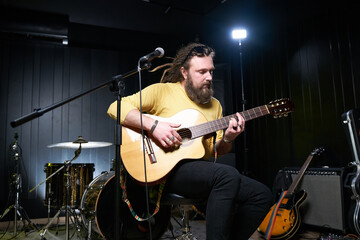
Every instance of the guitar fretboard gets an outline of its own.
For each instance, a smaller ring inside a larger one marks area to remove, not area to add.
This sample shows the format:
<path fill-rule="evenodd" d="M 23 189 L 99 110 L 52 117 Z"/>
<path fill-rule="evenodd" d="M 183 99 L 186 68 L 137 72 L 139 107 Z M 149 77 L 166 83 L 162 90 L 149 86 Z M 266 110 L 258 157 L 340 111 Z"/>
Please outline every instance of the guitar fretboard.
<path fill-rule="evenodd" d="M 310 155 L 309 155 L 307 159 L 299 171 L 299 172 L 293 181 L 293 182 L 290 186 L 287 191 L 287 194 L 293 194 L 299 183 L 309 165 L 312 160 L 314 156 L 315 155 L 319 154 L 324 151 L 324 148 L 320 147 L 312 151 Z"/>
<path fill-rule="evenodd" d="M 230 120 L 231 118 L 235 118 L 237 121 L 238 119 L 235 113 L 224 117 L 220 119 L 215 120 L 204 123 L 194 126 L 188 128 L 191 132 L 191 139 L 194 139 L 217 131 L 223 129 L 227 128 Z M 245 120 L 246 121 L 250 120 L 266 115 L 270 113 L 268 108 L 267 105 L 262 105 L 264 106 L 261 106 L 240 112 L 240 114 Z"/>

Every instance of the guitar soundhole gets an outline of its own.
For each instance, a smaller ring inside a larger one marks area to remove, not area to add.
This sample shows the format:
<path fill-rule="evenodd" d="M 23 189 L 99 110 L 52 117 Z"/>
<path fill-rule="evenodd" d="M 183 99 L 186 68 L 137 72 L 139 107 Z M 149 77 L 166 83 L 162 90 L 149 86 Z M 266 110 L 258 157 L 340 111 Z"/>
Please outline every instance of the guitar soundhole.
<path fill-rule="evenodd" d="M 183 140 L 183 142 L 185 142 L 191 139 L 192 135 L 191 131 L 189 131 L 191 130 L 187 128 L 183 128 L 178 130 L 177 131 L 179 135 L 180 135 Z"/>

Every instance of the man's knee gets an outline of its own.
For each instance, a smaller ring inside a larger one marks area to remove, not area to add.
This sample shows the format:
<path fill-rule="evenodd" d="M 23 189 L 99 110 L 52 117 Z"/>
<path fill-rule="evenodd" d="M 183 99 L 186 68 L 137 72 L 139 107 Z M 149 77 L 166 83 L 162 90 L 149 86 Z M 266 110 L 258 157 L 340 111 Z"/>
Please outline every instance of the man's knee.
<path fill-rule="evenodd" d="M 259 201 L 263 204 L 264 208 L 270 208 L 272 206 L 273 202 L 273 195 L 270 189 L 265 185 L 261 183 L 259 183 L 258 190 L 258 196 Z"/>
<path fill-rule="evenodd" d="M 230 187 L 235 191 L 237 191 L 239 189 L 241 180 L 240 174 L 237 169 L 231 166 L 219 164 L 220 165 L 216 171 L 215 178 L 217 183 L 221 185 Z"/>

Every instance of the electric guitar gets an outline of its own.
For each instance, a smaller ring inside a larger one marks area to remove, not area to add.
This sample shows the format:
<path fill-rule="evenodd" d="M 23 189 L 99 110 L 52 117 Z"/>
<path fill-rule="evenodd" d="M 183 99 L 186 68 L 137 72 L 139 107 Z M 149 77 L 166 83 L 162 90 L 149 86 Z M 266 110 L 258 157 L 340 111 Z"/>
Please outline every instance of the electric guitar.
<path fill-rule="evenodd" d="M 287 191 L 285 197 L 281 199 L 280 205 L 277 203 L 273 205 L 261 224 L 258 228 L 258 231 L 264 235 L 268 230 L 269 225 L 273 225 L 271 233 L 271 239 L 290 239 L 296 232 L 300 226 L 301 222 L 299 211 L 299 208 L 305 200 L 307 196 L 306 192 L 303 190 L 296 192 L 295 191 L 298 185 L 310 163 L 314 155 L 317 155 L 323 152 L 325 150 L 322 148 L 317 148 L 311 152 L 307 159 Z"/>
<path fill-rule="evenodd" d="M 360 165 L 357 160 L 353 162 L 349 162 L 351 163 L 348 165 L 355 167 L 356 171 L 354 173 L 355 176 L 352 177 L 350 187 L 352 193 L 350 206 L 349 208 L 348 219 L 350 231 L 357 234 L 360 234 L 360 218 L 359 220 L 360 212 Z"/>
<path fill-rule="evenodd" d="M 181 123 L 181 128 L 176 130 L 183 140 L 180 146 L 164 150 L 160 144 L 152 139 L 145 135 L 143 141 L 141 133 L 139 130 L 129 128 L 122 126 L 122 132 L 123 140 L 121 150 L 122 160 L 127 171 L 133 178 L 140 182 L 145 182 L 144 157 L 144 150 L 145 148 L 146 180 L 149 183 L 155 182 L 165 177 L 173 168 L 179 162 L 184 159 L 201 159 L 205 154 L 205 149 L 203 144 L 204 138 L 202 137 L 228 127 L 229 120 L 233 118 L 237 119 L 236 114 L 231 115 L 215 120 L 208 122 L 204 116 L 199 111 L 192 109 L 186 109 L 176 114 L 169 118 L 162 118 L 157 116 L 149 115 L 151 118 L 162 121 Z M 276 117 L 287 116 L 289 112 L 293 112 L 294 104 L 288 99 L 279 99 L 268 104 L 247 110 L 240 113 L 246 121 L 270 114 Z"/>

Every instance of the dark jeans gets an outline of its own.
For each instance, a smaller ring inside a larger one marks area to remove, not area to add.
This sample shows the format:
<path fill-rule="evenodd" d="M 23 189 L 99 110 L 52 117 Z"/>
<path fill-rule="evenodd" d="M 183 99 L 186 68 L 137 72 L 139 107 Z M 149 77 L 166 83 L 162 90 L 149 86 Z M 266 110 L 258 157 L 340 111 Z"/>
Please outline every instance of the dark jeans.
<path fill-rule="evenodd" d="M 233 240 L 248 239 L 260 224 L 271 206 L 273 197 L 271 191 L 263 184 L 240 174 L 234 167 L 223 164 L 199 160 L 181 162 L 172 172 L 167 181 L 165 191 L 174 193 L 191 198 L 200 198 L 207 199 L 206 216 L 206 232 L 207 240 L 221 240 L 229 239 Z"/>

